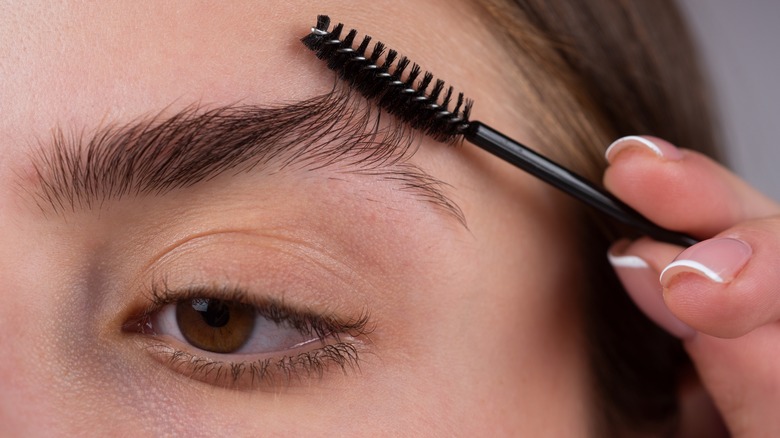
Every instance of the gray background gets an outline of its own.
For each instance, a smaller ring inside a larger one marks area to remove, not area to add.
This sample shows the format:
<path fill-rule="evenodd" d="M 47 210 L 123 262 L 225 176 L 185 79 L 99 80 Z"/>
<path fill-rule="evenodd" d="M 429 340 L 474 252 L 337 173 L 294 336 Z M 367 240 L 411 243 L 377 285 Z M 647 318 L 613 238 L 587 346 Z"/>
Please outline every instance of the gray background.
<path fill-rule="evenodd" d="M 715 92 L 716 101 L 719 106 L 721 123 L 731 167 L 742 177 L 775 199 L 780 200 L 780 76 L 780 0 L 678 0 L 691 23 Z"/>

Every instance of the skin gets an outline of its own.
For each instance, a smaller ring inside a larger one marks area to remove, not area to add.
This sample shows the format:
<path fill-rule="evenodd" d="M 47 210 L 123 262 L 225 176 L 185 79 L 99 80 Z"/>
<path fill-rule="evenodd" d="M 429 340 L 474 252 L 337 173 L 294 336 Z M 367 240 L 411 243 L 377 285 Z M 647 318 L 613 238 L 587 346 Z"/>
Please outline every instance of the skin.
<path fill-rule="evenodd" d="M 424 138 L 411 162 L 452 186 L 446 192 L 462 208 L 469 229 L 434 205 L 420 201 L 386 180 L 330 170 L 232 174 L 163 195 L 127 198 L 84 211 L 44 214 L 31 197 L 38 181 L 28 157 L 39 143 L 47 147 L 52 128 L 88 133 L 108 123 L 123 123 L 192 105 L 269 104 L 306 99 L 330 91 L 334 76 L 298 42 L 322 11 L 318 3 L 278 1 L 218 7 L 194 2 L 8 5 L 1 7 L 0 100 L 3 104 L 0 137 L 3 152 L 0 161 L 0 278 L 9 297 L 0 308 L 0 395 L 0 424 L 11 435 L 133 434 L 206 436 L 239 435 L 321 434 L 329 430 L 365 435 L 477 435 L 488 429 L 504 436 L 535 432 L 571 436 L 589 431 L 589 382 L 576 308 L 578 275 L 565 218 L 567 205 L 541 183 L 473 147 L 452 148 Z M 163 276 L 176 287 L 198 281 L 238 284 L 251 296 L 283 299 L 286 303 L 351 318 L 368 312 L 374 331 L 358 339 L 360 371 L 327 370 L 320 379 L 303 377 L 285 386 L 249 389 L 219 387 L 184 375 L 150 352 L 144 335 L 122 332 L 122 324 L 149 305 L 148 284 Z M 401 12 L 397 2 L 329 5 L 327 13 L 400 49 L 479 102 L 475 115 L 522 139 L 519 110 L 501 107 L 514 88 L 500 74 L 501 52 L 479 22 L 460 19 L 474 14 L 466 6 L 431 0 Z M 454 22 L 473 37 L 452 49 L 446 34 Z M 453 60 L 479 57 L 481 62 L 464 69 Z"/>
<path fill-rule="evenodd" d="M 537 181 L 473 147 L 450 148 L 425 138 L 411 162 L 452 186 L 447 191 L 464 212 L 468 230 L 439 208 L 411 197 L 390 182 L 331 169 L 226 176 L 161 196 L 124 199 L 88 211 L 44 215 L 26 189 L 37 184 L 28 154 L 58 126 L 72 133 L 201 104 L 269 104 L 304 99 L 330 91 L 333 76 L 298 42 L 322 11 L 397 48 L 476 100 L 475 116 L 516 138 L 525 138 L 522 109 L 505 105 L 523 97 L 504 74 L 500 47 L 465 5 L 433 0 L 400 9 L 398 2 L 329 4 L 326 12 L 317 2 L 251 2 L 226 8 L 191 2 L 28 5 L 0 5 L 0 226 L 0 279 L 8 297 L 0 308 L 0 421 L 6 434 L 21 436 L 136 434 L 197 436 L 323 434 L 330 430 L 349 435 L 511 435 L 579 436 L 591 430 L 589 379 L 578 313 L 577 239 L 566 222 L 569 204 Z M 758 436 L 780 430 L 773 407 L 777 405 L 780 372 L 771 360 L 780 312 L 775 291 L 780 208 L 707 159 L 688 151 L 672 161 L 633 147 L 610 157 L 605 183 L 612 192 L 659 224 L 705 238 L 718 234 L 747 241 L 753 256 L 728 283 L 713 285 L 695 275 L 681 275 L 666 283 L 629 292 L 663 299 L 671 314 L 693 329 L 684 340 L 704 384 L 735 436 Z M 202 281 L 239 283 L 251 296 L 284 298 L 286 302 L 349 317 L 368 312 L 375 330 L 358 341 L 361 354 L 360 370 L 297 380 L 288 386 L 252 390 L 220 387 L 185 376 L 151 354 L 143 335 L 122 332 L 122 325 L 149 302 L 146 285 L 163 275 L 176 284 Z M 620 243 L 612 251 L 643 258 L 655 276 L 683 249 L 642 240 Z M 453 47 L 450 38 L 453 28 L 471 36 Z"/>
<path fill-rule="evenodd" d="M 647 262 L 647 271 L 657 276 L 674 260 L 695 258 L 725 268 L 722 282 L 714 281 L 694 270 L 684 271 L 675 276 L 663 275 L 661 284 L 626 283 L 632 296 L 660 301 L 676 321 L 684 323 L 690 329 L 680 332 L 674 320 L 658 314 L 657 308 L 647 313 L 671 331 L 681 336 L 702 382 L 723 418 L 731 435 L 740 437 L 773 436 L 780 432 L 780 425 L 775 408 L 780 397 L 780 370 L 775 359 L 780 313 L 777 296 L 780 232 L 778 221 L 780 206 L 713 161 L 695 152 L 680 149 L 660 139 L 651 139 L 663 152 L 662 157 L 635 143 L 609 157 L 611 164 L 604 177 L 608 188 L 647 217 L 666 227 L 683 230 L 702 239 L 700 243 L 681 254 L 679 248 L 645 239 L 634 242 L 620 242 L 611 250 L 622 255 L 639 257 Z M 735 257 L 736 250 L 722 251 L 721 239 L 739 239 L 750 248 L 749 258 Z M 626 269 L 618 269 L 619 274 L 626 275 Z"/>

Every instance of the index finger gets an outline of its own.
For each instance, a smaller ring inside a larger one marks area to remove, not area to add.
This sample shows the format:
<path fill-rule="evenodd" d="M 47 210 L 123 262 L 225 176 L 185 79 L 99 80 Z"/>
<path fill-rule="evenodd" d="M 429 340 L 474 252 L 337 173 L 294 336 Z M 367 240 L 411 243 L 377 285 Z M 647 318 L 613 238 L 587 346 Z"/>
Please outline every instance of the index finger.
<path fill-rule="evenodd" d="M 608 190 L 652 221 L 665 228 L 689 233 L 700 238 L 709 237 L 742 221 L 780 214 L 780 205 L 759 192 L 728 170 L 708 157 L 693 151 L 680 149 L 665 141 L 654 137 L 629 136 L 619 139 L 607 149 L 606 157 L 610 164 L 605 173 L 604 184 Z"/>

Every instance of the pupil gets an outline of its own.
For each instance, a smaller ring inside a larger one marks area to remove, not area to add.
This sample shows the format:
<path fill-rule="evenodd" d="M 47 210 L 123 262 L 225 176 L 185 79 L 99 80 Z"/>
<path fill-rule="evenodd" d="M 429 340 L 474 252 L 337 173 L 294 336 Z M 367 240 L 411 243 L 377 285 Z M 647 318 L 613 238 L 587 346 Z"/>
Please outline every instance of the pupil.
<path fill-rule="evenodd" d="M 234 301 L 205 298 L 180 300 L 176 305 L 176 322 L 185 340 L 193 346 L 202 350 L 219 353 L 231 353 L 240 349 L 251 337 L 254 329 L 257 312 L 253 306 Z"/>
<path fill-rule="evenodd" d="M 230 308 L 221 300 L 208 300 L 203 307 L 203 300 L 193 300 L 192 306 L 201 316 L 207 325 L 218 328 L 224 326 L 230 321 Z"/>

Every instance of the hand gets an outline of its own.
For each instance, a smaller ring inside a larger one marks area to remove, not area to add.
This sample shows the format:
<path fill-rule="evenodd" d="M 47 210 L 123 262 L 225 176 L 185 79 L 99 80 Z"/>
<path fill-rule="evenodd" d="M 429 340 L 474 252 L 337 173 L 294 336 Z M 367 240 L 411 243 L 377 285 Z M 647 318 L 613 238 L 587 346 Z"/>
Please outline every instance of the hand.
<path fill-rule="evenodd" d="M 642 238 L 634 242 L 620 241 L 610 251 L 610 259 L 628 292 L 643 311 L 661 326 L 682 339 L 703 383 L 733 436 L 780 436 L 780 205 L 761 194 L 715 162 L 698 153 L 677 148 L 662 140 L 650 137 L 627 137 L 614 143 L 606 153 L 610 165 L 605 175 L 605 186 L 614 194 L 656 223 L 667 228 L 687 233 L 704 240 L 687 249 Z"/>

